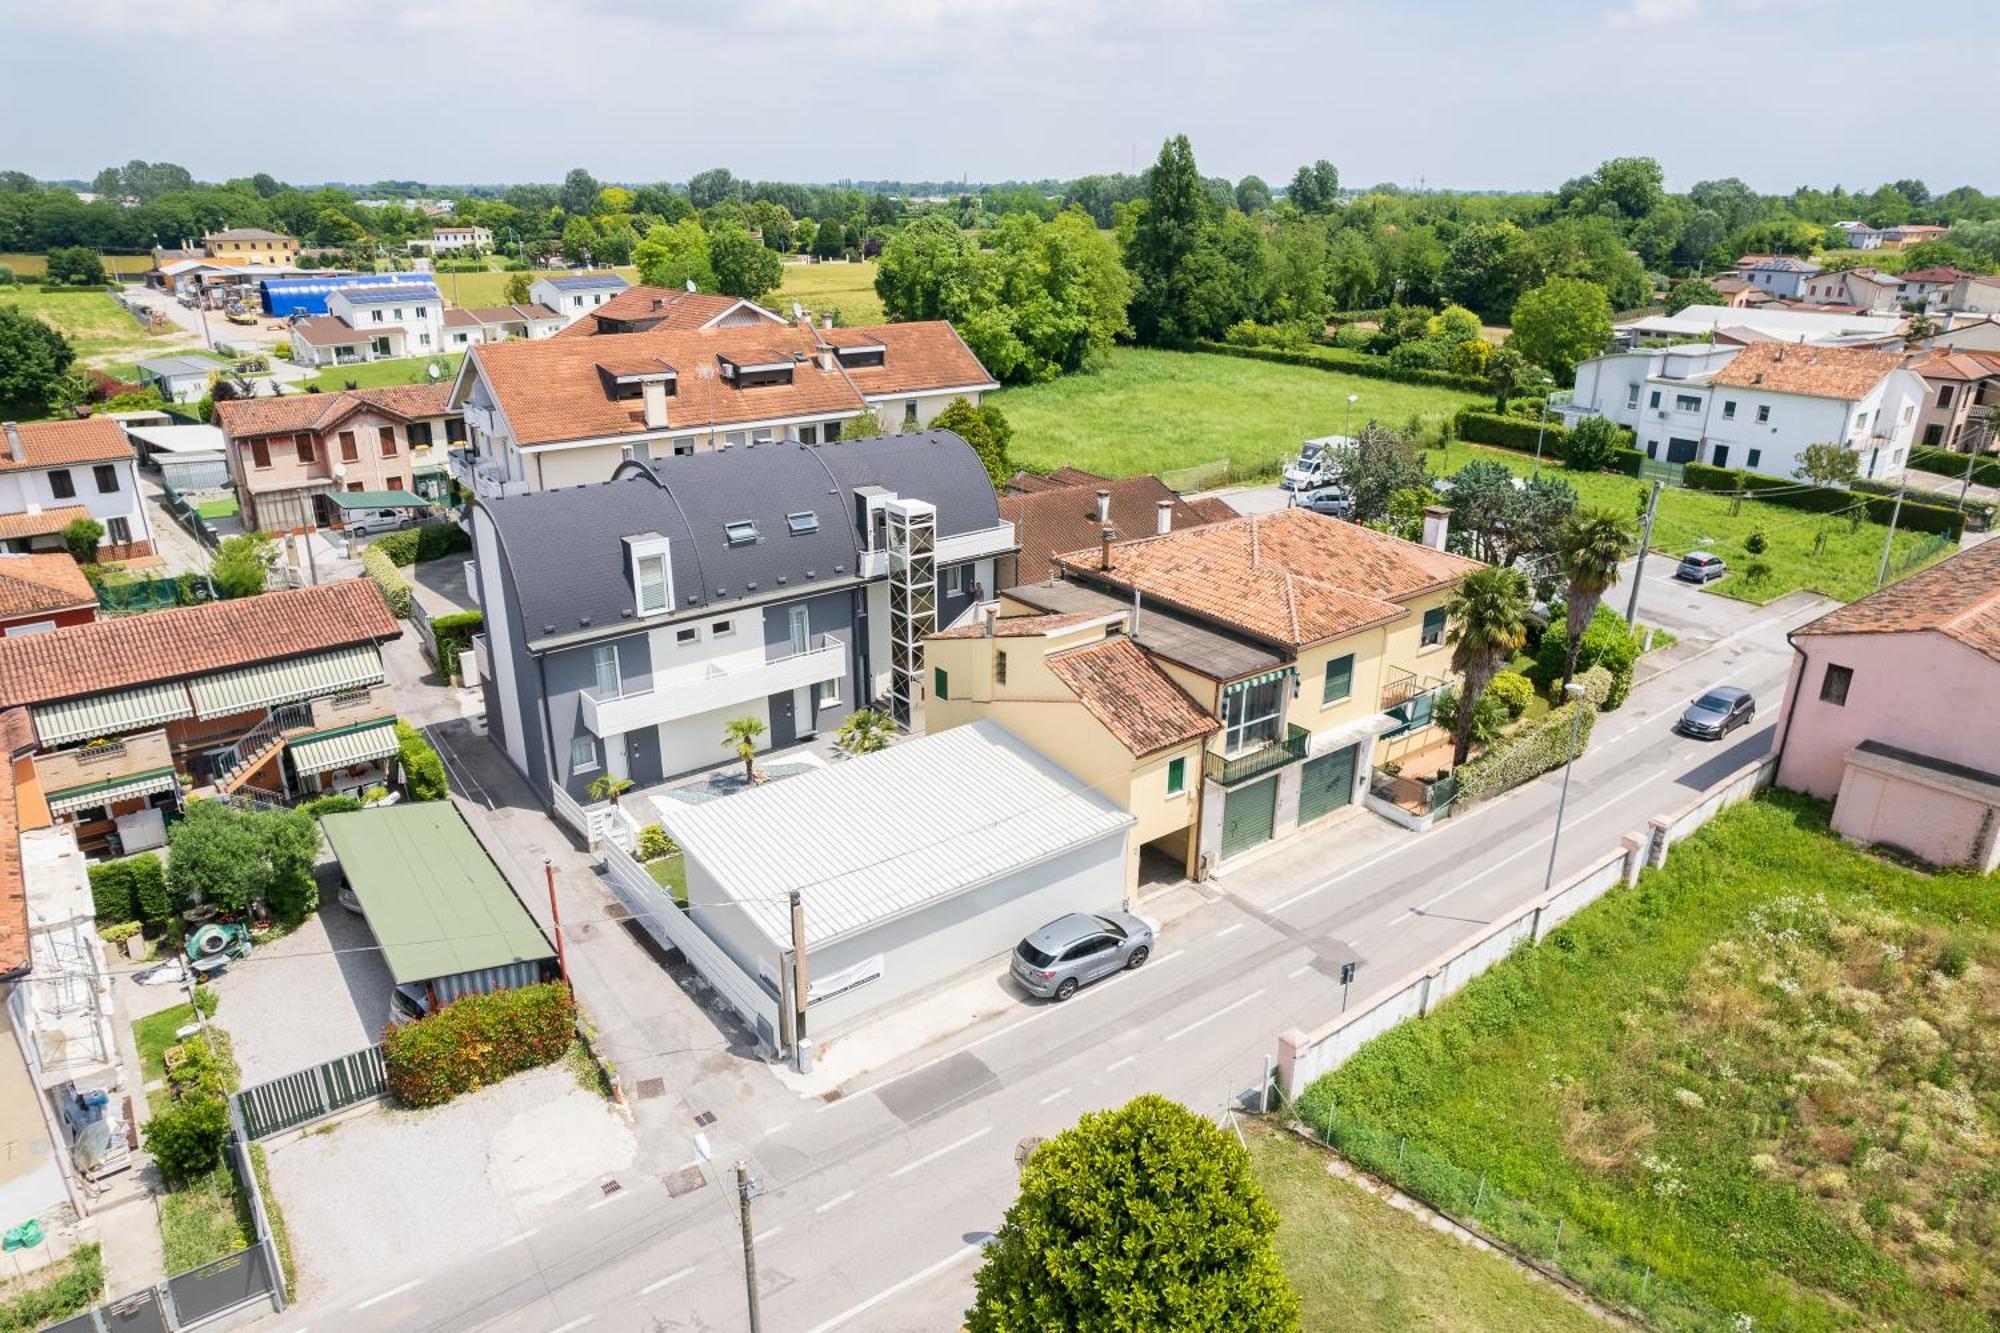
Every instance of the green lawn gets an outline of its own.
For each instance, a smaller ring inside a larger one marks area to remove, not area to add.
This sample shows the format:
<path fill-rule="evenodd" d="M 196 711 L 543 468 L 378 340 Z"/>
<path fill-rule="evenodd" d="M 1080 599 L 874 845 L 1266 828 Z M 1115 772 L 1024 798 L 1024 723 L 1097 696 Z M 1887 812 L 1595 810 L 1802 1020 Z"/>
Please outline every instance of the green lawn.
<path fill-rule="evenodd" d="M 153 267 L 151 255 L 101 255 L 100 259 L 108 272 L 131 278 L 138 278 Z M 46 270 L 46 255 L 17 253 L 0 253 L 0 263 L 9 267 L 18 278 L 40 277 Z"/>
<path fill-rule="evenodd" d="M 196 349 L 199 341 L 177 327 L 160 334 L 149 333 L 102 288 L 52 289 L 18 285 L 0 286 L 0 304 L 12 304 L 42 319 L 70 339 L 82 366 L 110 371 L 140 359 Z"/>
<path fill-rule="evenodd" d="M 196 510 L 201 516 L 212 520 L 234 516 L 239 512 L 239 503 L 237 497 L 232 494 L 202 501 L 196 505 Z"/>
<path fill-rule="evenodd" d="M 1676 560 L 1690 550 L 1705 549 L 1722 556 L 1733 572 L 1709 587 L 1714 592 L 1761 604 L 1803 587 L 1846 602 L 1872 592 L 1887 527 L 1866 520 L 1854 528 L 1847 517 L 1834 518 L 1762 502 L 1743 501 L 1733 515 L 1731 499 L 1713 493 L 1670 487 L 1662 492 L 1650 548 Z M 1557 467 L 1554 472 L 1576 489 L 1581 501 L 1637 517 L 1639 497 L 1651 484 L 1618 474 L 1570 472 Z M 1498 462 L 1525 476 L 1534 469 L 1532 455 L 1454 441 L 1443 451 L 1427 451 L 1426 462 L 1434 475 L 1448 475 L 1476 459 Z M 1895 539 L 1891 573 L 1907 573 L 1930 538 L 1904 530 Z M 1754 530 L 1764 532 L 1768 547 L 1761 556 L 1751 557 L 1742 544 Z M 1752 582 L 1746 572 L 1756 560 L 1769 567 L 1765 577 Z M 1946 558 L 1957 548 L 1949 546 L 1930 554 L 1929 560 Z M 1816 535 L 1825 532 L 1824 550 L 1815 553 Z"/>
<path fill-rule="evenodd" d="M 194 1011 L 190 1005 L 184 1003 L 136 1021 L 132 1024 L 134 1041 L 142 1065 L 142 1081 L 149 1082 L 163 1078 L 165 1074 L 164 1053 L 168 1047 L 178 1044 L 177 1029 L 197 1021 Z"/>
<path fill-rule="evenodd" d="M 685 908 L 687 899 L 686 871 L 684 858 L 678 854 L 656 859 L 647 863 L 647 869 L 661 887 L 668 889 L 676 904 Z"/>
<path fill-rule="evenodd" d="M 1582 1278 L 1645 1300 L 1657 1327 L 1992 1329 L 2000 1319 L 1999 1082 L 1991 1071 L 2000 1040 L 2000 897 L 1994 877 L 1913 871 L 1847 846 L 1827 830 L 1823 805 L 1778 793 L 1725 812 L 1631 890 L 1614 892 L 1470 984 L 1431 1015 L 1380 1036 L 1299 1100 L 1298 1117 L 1321 1124 L 1332 1110 L 1338 1139 L 1393 1174 L 1408 1153 L 1411 1187 L 1498 1225 L 1508 1219 L 1544 1255 L 1563 1223 L 1565 1265 Z"/>
<path fill-rule="evenodd" d="M 1268 1200 L 1281 1216 L 1275 1245 L 1299 1300 L 1306 1330 L 1345 1329 L 1398 1333 L 1402 1330 L 1466 1330 L 1534 1329 L 1550 1333 L 1601 1333 L 1602 1323 L 1552 1285 L 1529 1278 L 1501 1258 L 1435 1232 L 1424 1222 L 1325 1170 L 1327 1153 L 1280 1131 L 1253 1124 L 1245 1127 L 1255 1172 Z"/>
<path fill-rule="evenodd" d="M 991 395 L 1015 429 L 1009 452 L 1017 465 L 1043 471 L 1067 465 L 1115 476 L 1165 472 L 1228 459 L 1233 481 L 1269 478 L 1306 438 L 1343 433 L 1349 424 L 1347 395 L 1359 395 L 1351 417 L 1356 429 L 1372 418 L 1401 429 L 1412 416 L 1446 417 L 1474 399 L 1455 392 L 1214 354 L 1120 347 L 1101 370 Z"/>
<path fill-rule="evenodd" d="M 760 303 L 789 317 L 791 303 L 796 301 L 812 312 L 837 311 L 843 324 L 882 323 L 885 314 L 874 286 L 877 263 L 866 260 L 851 262 L 786 263 L 781 288 L 763 298 Z"/>
<path fill-rule="evenodd" d="M 442 379 L 449 382 L 456 374 L 464 353 L 441 353 L 432 357 L 406 357 L 365 362 L 356 365 L 328 367 L 320 371 L 310 382 L 324 392 L 333 392 L 346 388 L 350 382 L 361 388 L 375 388 L 425 383 L 428 379 L 428 366 L 435 361 L 442 366 Z"/>

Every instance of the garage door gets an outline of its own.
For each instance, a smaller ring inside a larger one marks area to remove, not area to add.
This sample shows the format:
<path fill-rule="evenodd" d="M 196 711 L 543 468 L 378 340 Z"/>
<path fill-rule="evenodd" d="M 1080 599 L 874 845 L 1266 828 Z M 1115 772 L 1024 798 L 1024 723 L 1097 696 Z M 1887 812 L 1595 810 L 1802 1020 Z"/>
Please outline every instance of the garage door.
<path fill-rule="evenodd" d="M 1302 767 L 1298 815 L 1298 823 L 1302 825 L 1351 803 L 1358 746 L 1351 746 L 1307 761 Z"/>
<path fill-rule="evenodd" d="M 1272 835 L 1276 803 L 1277 780 L 1275 776 L 1229 792 L 1226 798 L 1222 834 L 1222 857 L 1226 859 L 1270 839 Z"/>

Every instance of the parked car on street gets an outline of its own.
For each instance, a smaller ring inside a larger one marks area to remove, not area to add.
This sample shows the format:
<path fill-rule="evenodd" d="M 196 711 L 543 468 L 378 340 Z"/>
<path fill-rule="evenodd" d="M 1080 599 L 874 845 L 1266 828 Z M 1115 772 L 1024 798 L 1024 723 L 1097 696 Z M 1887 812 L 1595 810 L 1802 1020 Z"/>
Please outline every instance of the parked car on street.
<path fill-rule="evenodd" d="M 1692 551 L 1682 558 L 1676 570 L 1676 577 L 1682 580 L 1702 584 L 1719 579 L 1727 572 L 1727 566 L 1721 557 L 1704 551 Z"/>
<path fill-rule="evenodd" d="M 1018 945 L 1011 963 L 1012 975 L 1030 994 L 1059 1001 L 1068 1000 L 1081 986 L 1116 972 L 1141 967 L 1149 956 L 1153 940 L 1153 929 L 1141 919 L 1119 911 L 1090 915 L 1072 912 L 1034 931 Z"/>
<path fill-rule="evenodd" d="M 390 532 L 409 526 L 420 521 L 423 516 L 419 511 L 403 508 L 384 508 L 354 511 L 345 517 L 345 530 L 350 537 L 358 537 Z"/>
<path fill-rule="evenodd" d="M 1319 514 L 1346 519 L 1352 518 L 1354 511 L 1354 502 L 1350 493 L 1343 487 L 1332 485 L 1294 493 L 1294 501 L 1297 506 Z"/>
<path fill-rule="evenodd" d="M 1338 475 L 1342 458 L 1352 447 L 1352 440 L 1344 436 L 1328 436 L 1305 441 L 1297 458 L 1285 466 L 1280 483 L 1285 490 L 1296 492 L 1330 484 Z"/>
<path fill-rule="evenodd" d="M 1703 739 L 1722 739 L 1735 729 L 1748 724 L 1754 719 L 1754 698 L 1749 690 L 1733 686 L 1721 686 L 1706 692 L 1686 709 L 1677 725 L 1683 734 Z"/>

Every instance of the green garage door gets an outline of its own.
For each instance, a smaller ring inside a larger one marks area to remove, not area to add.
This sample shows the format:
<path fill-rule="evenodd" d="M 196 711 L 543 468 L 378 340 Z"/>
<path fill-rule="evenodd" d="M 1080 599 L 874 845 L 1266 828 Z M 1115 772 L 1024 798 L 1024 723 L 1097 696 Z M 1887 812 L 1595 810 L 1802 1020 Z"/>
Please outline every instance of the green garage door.
<path fill-rule="evenodd" d="M 1298 809 L 1298 823 L 1302 825 L 1351 803 L 1358 747 L 1352 746 L 1307 761 L 1301 768 L 1301 785 Z"/>
<path fill-rule="evenodd" d="M 1277 780 L 1275 776 L 1228 792 L 1224 811 L 1221 843 L 1222 857 L 1226 859 L 1270 839 L 1273 831 L 1276 802 Z"/>

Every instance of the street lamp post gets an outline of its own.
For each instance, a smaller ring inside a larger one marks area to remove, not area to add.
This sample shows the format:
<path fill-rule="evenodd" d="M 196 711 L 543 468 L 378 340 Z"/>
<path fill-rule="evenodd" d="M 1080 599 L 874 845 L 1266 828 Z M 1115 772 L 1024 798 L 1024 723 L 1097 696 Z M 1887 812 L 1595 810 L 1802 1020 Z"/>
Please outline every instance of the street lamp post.
<path fill-rule="evenodd" d="M 1572 710 L 1572 723 L 1571 734 L 1548 863 L 1545 875 L 1544 893 L 1549 892 L 1552 888 L 1571 772 L 1577 750 L 1584 691 L 1582 684 L 1573 682 L 1564 687 Z"/>
<path fill-rule="evenodd" d="M 1344 421 L 1344 437 L 1351 444 L 1353 439 L 1351 425 L 1351 420 L 1353 408 L 1358 401 L 1359 395 L 1355 393 L 1349 393 L 1346 397 L 1346 413 Z"/>
<path fill-rule="evenodd" d="M 1538 430 L 1534 461 L 1533 475 L 1538 476 L 1542 456 L 1543 444 L 1547 422 L 1548 408 L 1546 397 L 1548 390 L 1554 386 L 1554 379 L 1545 375 L 1541 383 L 1542 390 L 1544 395 L 1541 407 L 1538 411 Z"/>

